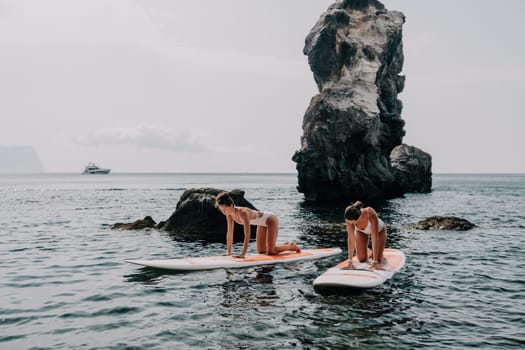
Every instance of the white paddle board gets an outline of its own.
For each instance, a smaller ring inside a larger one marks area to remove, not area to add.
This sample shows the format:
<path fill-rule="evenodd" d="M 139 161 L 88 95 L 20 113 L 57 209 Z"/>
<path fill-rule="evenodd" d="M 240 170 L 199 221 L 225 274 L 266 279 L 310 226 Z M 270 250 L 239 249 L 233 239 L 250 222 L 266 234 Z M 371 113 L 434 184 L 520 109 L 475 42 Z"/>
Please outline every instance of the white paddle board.
<path fill-rule="evenodd" d="M 343 287 L 352 288 L 371 288 L 380 285 L 392 277 L 392 275 L 404 266 L 406 258 L 402 251 L 395 249 L 385 249 L 384 254 L 385 262 L 382 266 L 383 270 L 374 270 L 370 269 L 370 263 L 366 262 L 360 263 L 354 255 L 353 260 L 354 269 L 342 269 L 348 265 L 348 259 L 331 268 L 315 279 L 313 283 L 314 287 L 321 288 Z"/>
<path fill-rule="evenodd" d="M 206 270 L 224 268 L 241 268 L 259 265 L 263 265 L 283 263 L 305 260 L 310 260 L 323 258 L 339 254 L 343 251 L 339 248 L 320 248 L 318 249 L 303 249 L 300 253 L 292 252 L 284 252 L 277 255 L 255 254 L 249 254 L 242 258 L 236 258 L 232 256 L 216 256 L 187 258 L 156 260 L 125 260 L 126 262 L 143 266 L 170 270 L 187 271 Z"/>

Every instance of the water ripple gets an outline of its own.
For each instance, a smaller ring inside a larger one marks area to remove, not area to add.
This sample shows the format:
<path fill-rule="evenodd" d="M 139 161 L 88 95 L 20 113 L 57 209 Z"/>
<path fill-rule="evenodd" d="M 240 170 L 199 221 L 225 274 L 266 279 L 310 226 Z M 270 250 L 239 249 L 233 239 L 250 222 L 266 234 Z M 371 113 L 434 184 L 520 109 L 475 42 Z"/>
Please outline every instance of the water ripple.
<path fill-rule="evenodd" d="M 327 259 L 279 266 L 191 273 L 174 273 L 132 266 L 123 262 L 127 258 L 145 257 L 158 258 L 217 254 L 224 250 L 224 245 L 178 240 L 159 232 L 113 232 L 107 228 L 112 223 L 153 213 L 156 218 L 169 218 L 185 186 L 239 187 L 246 190 L 246 197 L 258 207 L 281 213 L 280 240 L 296 239 L 303 247 L 330 246 L 347 247 L 341 206 L 313 207 L 302 203 L 302 195 L 295 192 L 295 177 L 235 176 L 226 178 L 174 175 L 116 176 L 102 179 L 58 175 L 24 185 L 18 182 L 15 189 L 0 188 L 3 198 L 1 202 L 0 263 L 3 278 L 0 282 L 0 328 L 0 348 L 11 349 L 262 349 L 434 348 L 447 349 L 472 348 L 523 348 L 525 341 L 523 334 L 525 314 L 525 263 L 520 255 L 525 245 L 525 177 L 436 176 L 431 194 L 410 194 L 378 206 L 379 213 L 389 227 L 388 245 L 404 250 L 408 265 L 380 288 L 363 291 L 336 291 L 320 294 L 313 289 L 312 282 L 318 275 L 341 260 L 345 254 Z M 407 225 L 435 213 L 463 215 L 479 226 L 468 232 L 422 231 L 407 229 Z"/>

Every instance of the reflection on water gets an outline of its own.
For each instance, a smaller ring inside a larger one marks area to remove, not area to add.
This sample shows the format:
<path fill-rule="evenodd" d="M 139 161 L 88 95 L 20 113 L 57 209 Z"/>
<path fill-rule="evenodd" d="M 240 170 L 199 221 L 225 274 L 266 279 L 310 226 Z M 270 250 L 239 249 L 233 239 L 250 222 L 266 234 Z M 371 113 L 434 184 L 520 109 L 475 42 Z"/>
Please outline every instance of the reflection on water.
<path fill-rule="evenodd" d="M 125 275 L 124 276 L 126 282 L 137 283 L 141 283 L 145 285 L 157 285 L 162 282 L 166 275 L 176 275 L 181 273 L 179 272 L 173 271 L 154 268 L 148 267 L 139 267 L 139 272 Z"/>
<path fill-rule="evenodd" d="M 302 327 L 297 323 L 297 336 L 303 344 L 307 344 L 313 348 L 328 349 L 376 348 L 389 348 L 384 346 L 384 337 L 398 337 L 402 334 L 406 334 L 416 328 L 421 328 L 422 324 L 408 315 L 412 313 L 411 308 L 418 305 L 410 300 L 409 283 L 399 278 L 378 288 L 367 290 L 341 289 L 319 294 L 306 294 L 307 306 L 287 316 L 288 322 L 295 322 L 295 319 L 308 319 L 309 323 Z"/>
<path fill-rule="evenodd" d="M 273 282 L 273 266 L 263 266 L 253 269 L 227 270 L 227 280 L 222 284 L 223 294 L 223 299 L 221 305 L 227 308 L 242 308 L 248 311 L 255 308 L 273 306 L 273 302 L 278 298 Z"/>
<path fill-rule="evenodd" d="M 340 247 L 346 245 L 346 230 L 344 222 L 344 207 L 338 206 L 315 206 L 302 202 L 295 206 L 293 214 L 297 226 L 295 228 L 299 233 L 300 243 L 307 247 Z"/>

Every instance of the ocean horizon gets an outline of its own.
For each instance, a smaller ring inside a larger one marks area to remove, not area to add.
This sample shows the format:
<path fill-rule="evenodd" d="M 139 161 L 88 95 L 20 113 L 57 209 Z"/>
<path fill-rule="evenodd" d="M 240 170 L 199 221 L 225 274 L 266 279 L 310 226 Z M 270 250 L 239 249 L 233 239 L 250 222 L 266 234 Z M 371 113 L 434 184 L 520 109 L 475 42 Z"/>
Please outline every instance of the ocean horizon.
<path fill-rule="evenodd" d="M 144 174 L 148 175 L 149 174 L 155 175 L 156 174 L 249 174 L 283 174 L 290 175 L 297 174 L 297 172 L 291 171 L 248 171 L 250 172 L 242 171 L 222 171 L 218 172 L 210 171 L 128 171 L 118 172 L 112 171 L 108 174 L 101 174 L 101 175 L 124 174 L 137 174 L 139 175 Z M 521 175 L 525 173 L 521 172 L 434 172 L 433 175 Z M 65 171 L 51 172 L 14 172 L 12 173 L 8 172 L 0 173 L 0 175 L 51 175 L 74 174 L 91 175 L 89 174 L 82 174 L 82 172 Z"/>

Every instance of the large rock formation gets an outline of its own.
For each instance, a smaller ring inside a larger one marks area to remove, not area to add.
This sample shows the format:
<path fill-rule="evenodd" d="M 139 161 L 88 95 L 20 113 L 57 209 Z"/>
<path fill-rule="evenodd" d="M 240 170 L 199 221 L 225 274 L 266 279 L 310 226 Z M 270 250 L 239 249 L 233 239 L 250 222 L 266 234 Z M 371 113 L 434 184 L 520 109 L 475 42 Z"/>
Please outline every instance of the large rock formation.
<path fill-rule="evenodd" d="M 191 239 L 202 239 L 214 242 L 225 242 L 226 236 L 227 225 L 225 216 L 215 207 L 215 197 L 224 190 L 212 188 L 187 189 L 182 195 L 176 207 L 175 211 L 166 222 L 159 224 L 159 229 L 167 231 L 176 236 Z M 253 205 L 244 198 L 244 191 L 240 190 L 233 190 L 229 192 L 236 206 L 249 207 L 249 208 L 256 209 Z M 235 224 L 234 231 L 234 241 L 242 241 L 244 237 L 243 225 Z M 256 226 L 251 226 L 252 236 L 255 236 Z"/>
<path fill-rule="evenodd" d="M 299 191 L 304 193 L 307 201 L 331 201 L 393 197 L 412 190 L 412 184 L 407 178 L 431 175 L 429 155 L 421 151 L 408 152 L 406 156 L 426 158 L 416 163 L 425 166 L 412 175 L 410 166 L 397 171 L 391 165 L 390 154 L 395 147 L 401 145 L 404 134 L 404 122 L 401 118 L 402 102 L 396 97 L 404 88 L 405 77 L 400 75 L 403 63 L 402 28 L 406 17 L 400 12 L 387 10 L 378 0 L 339 0 L 323 14 L 306 39 L 304 52 L 308 60 L 320 93 L 313 97 L 304 117 L 300 150 L 295 153 L 293 160 L 297 163 Z M 430 191 L 431 178 L 427 177 L 418 180 L 426 185 L 418 187 L 418 191 Z M 404 164 L 413 161 L 405 159 Z"/>

